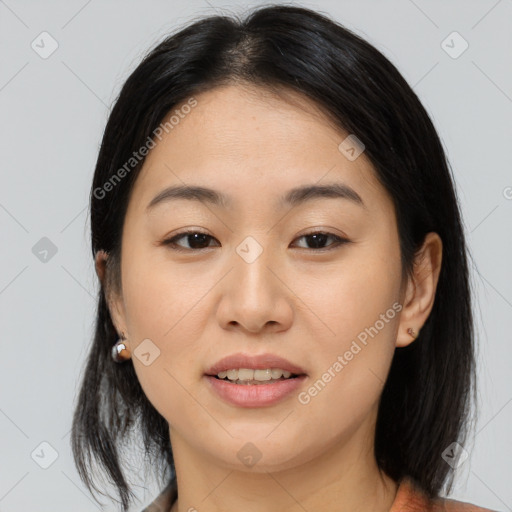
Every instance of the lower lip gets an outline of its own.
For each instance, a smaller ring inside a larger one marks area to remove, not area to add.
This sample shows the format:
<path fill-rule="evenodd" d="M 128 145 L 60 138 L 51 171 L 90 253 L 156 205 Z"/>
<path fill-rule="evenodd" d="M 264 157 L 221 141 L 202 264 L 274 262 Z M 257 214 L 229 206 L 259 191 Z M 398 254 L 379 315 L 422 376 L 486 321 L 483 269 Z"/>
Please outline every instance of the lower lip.
<path fill-rule="evenodd" d="M 276 381 L 272 383 L 250 385 L 244 384 L 236 384 L 207 375 L 206 378 L 215 392 L 224 400 L 231 404 L 241 407 L 260 407 L 272 405 L 280 401 L 295 391 L 300 387 L 306 378 L 306 374 L 297 377 L 284 380 Z"/>

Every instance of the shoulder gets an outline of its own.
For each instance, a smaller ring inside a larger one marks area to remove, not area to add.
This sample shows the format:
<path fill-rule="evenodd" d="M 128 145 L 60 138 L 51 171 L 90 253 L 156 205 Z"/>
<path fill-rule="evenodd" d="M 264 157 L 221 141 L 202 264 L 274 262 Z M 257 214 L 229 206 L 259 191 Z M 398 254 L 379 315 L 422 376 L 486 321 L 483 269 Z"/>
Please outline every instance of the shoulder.
<path fill-rule="evenodd" d="M 473 504 L 446 498 L 429 499 L 428 497 L 411 479 L 405 478 L 399 484 L 398 490 L 390 512 L 496 512 L 489 509 L 480 507 Z"/>
<path fill-rule="evenodd" d="M 497 512 L 490 509 L 480 507 L 473 504 L 446 498 L 438 498 L 431 501 L 422 490 L 410 479 L 405 478 L 400 482 L 395 499 L 389 512 Z M 173 504 L 177 497 L 177 489 L 176 480 L 172 479 L 168 484 L 155 499 L 145 508 L 140 512 L 169 512 Z"/>
<path fill-rule="evenodd" d="M 459 501 L 451 499 L 440 499 L 435 501 L 433 510 L 436 512 L 487 512 L 496 512 L 489 509 L 480 507 L 473 504 Z"/>
<path fill-rule="evenodd" d="M 177 489 L 176 480 L 172 479 L 167 485 L 154 500 L 140 512 L 169 512 L 173 504 L 177 497 Z"/>

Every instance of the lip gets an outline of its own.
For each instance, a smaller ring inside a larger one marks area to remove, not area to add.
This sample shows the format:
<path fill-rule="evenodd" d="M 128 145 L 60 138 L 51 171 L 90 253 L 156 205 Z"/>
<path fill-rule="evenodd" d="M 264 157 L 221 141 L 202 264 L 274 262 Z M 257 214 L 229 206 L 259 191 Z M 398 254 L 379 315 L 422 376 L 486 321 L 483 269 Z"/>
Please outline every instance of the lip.
<path fill-rule="evenodd" d="M 306 373 L 302 368 L 279 356 L 267 353 L 255 355 L 240 353 L 236 353 L 223 358 L 218 361 L 204 372 L 208 376 L 216 376 L 219 372 L 231 369 L 238 369 L 242 368 L 257 369 L 278 368 L 298 375 L 302 375 Z"/>
<path fill-rule="evenodd" d="M 308 376 L 304 375 L 284 380 L 275 381 L 274 383 L 256 384 L 237 384 L 222 380 L 210 375 L 204 375 L 212 390 L 222 399 L 228 403 L 235 406 L 249 408 L 269 406 L 276 404 L 297 390 Z"/>

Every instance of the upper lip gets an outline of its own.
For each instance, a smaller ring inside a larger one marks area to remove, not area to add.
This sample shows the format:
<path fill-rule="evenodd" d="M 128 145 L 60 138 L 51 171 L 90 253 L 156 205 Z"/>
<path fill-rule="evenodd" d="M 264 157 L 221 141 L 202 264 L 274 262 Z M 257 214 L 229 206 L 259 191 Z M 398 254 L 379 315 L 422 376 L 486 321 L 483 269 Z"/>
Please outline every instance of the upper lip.
<path fill-rule="evenodd" d="M 206 375 L 216 375 L 220 372 L 232 369 L 248 368 L 249 369 L 257 369 L 278 368 L 299 375 L 306 373 L 302 368 L 279 356 L 267 353 L 255 355 L 240 353 L 236 353 L 222 358 L 205 371 Z"/>

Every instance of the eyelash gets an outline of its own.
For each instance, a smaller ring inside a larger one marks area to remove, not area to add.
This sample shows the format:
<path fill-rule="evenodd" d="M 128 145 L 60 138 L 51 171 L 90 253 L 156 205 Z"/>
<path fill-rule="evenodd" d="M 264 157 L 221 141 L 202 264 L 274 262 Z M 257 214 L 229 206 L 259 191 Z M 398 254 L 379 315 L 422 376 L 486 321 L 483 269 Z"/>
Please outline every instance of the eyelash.
<path fill-rule="evenodd" d="M 179 246 L 176 241 L 189 235 L 198 234 L 205 235 L 211 239 L 215 238 L 206 233 L 196 230 L 188 230 L 177 234 L 171 238 L 161 242 L 161 245 L 169 246 L 173 250 L 180 252 L 192 252 L 205 250 L 211 247 L 206 247 L 198 249 L 190 249 Z M 301 249 L 312 250 L 316 252 L 326 252 L 335 249 L 352 241 L 329 232 L 319 231 L 313 231 L 308 233 L 304 234 L 297 238 L 298 239 L 320 234 L 333 238 L 335 242 L 327 247 L 316 249 L 314 248 L 310 249 L 302 247 Z"/>

